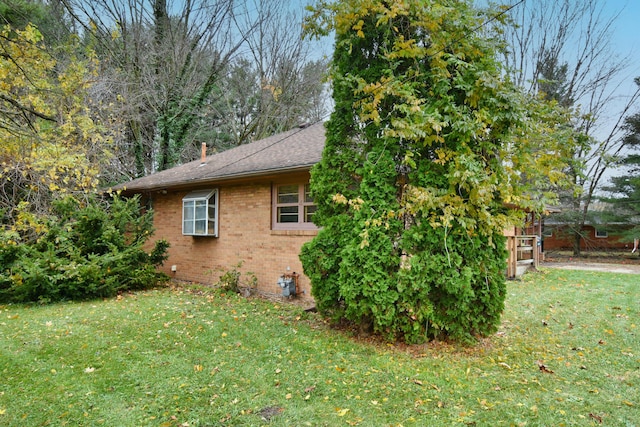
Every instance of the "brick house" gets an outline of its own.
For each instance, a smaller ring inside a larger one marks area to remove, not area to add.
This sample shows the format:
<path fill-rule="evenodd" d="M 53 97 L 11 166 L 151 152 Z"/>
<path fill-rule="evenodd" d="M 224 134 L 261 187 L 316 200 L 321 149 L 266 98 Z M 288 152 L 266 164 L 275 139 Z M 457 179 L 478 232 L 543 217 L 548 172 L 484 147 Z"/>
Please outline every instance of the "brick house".
<path fill-rule="evenodd" d="M 161 269 L 175 279 L 208 284 L 217 283 L 222 274 L 242 262 L 240 270 L 245 276 L 250 272 L 256 277 L 259 292 L 282 295 L 283 291 L 278 281 L 284 274 L 297 277 L 297 296 L 311 300 L 310 281 L 302 272 L 302 266 L 298 256 L 302 245 L 317 234 L 317 228 L 310 220 L 315 207 L 309 195 L 310 168 L 320 161 L 325 139 L 324 123 L 301 127 L 209 156 L 202 155 L 200 159 L 114 187 L 125 195 L 141 194 L 145 204 L 154 210 L 155 238 L 170 242 L 169 257 Z M 521 263 L 526 263 L 525 267 L 538 265 L 537 236 L 521 236 L 505 231 L 510 243 L 507 277 L 517 277 Z M 523 248 L 531 246 L 530 255 L 523 257 Z M 534 244 L 524 240 L 534 238 Z"/>
<path fill-rule="evenodd" d="M 581 250 L 631 250 L 633 243 L 624 237 L 624 232 L 630 228 L 629 226 L 617 225 L 598 225 L 586 224 L 582 229 L 580 243 Z M 573 247 L 574 236 L 569 226 L 559 223 L 552 223 L 550 222 L 545 224 L 543 235 L 543 243 L 545 251 L 558 250 L 571 250 Z"/>
<path fill-rule="evenodd" d="M 141 194 L 144 200 L 154 211 L 155 238 L 167 240 L 171 245 L 168 252 L 169 258 L 161 269 L 175 279 L 209 284 L 217 282 L 221 274 L 242 262 L 241 273 L 252 272 L 256 277 L 259 291 L 269 294 L 283 294 L 278 281 L 283 274 L 297 275 L 297 294 L 303 298 L 310 298 L 310 282 L 302 273 L 302 267 L 298 257 L 301 246 L 317 234 L 317 228 L 310 220 L 315 207 L 309 196 L 309 172 L 311 167 L 320 160 L 325 139 L 323 122 L 304 127 L 301 127 L 200 159 L 117 186 L 125 195 Z"/>
<path fill-rule="evenodd" d="M 611 204 L 604 202 L 594 202 L 589 207 L 589 214 L 586 223 L 582 226 L 580 234 L 580 250 L 629 250 L 633 247 L 633 241 L 625 236 L 635 225 L 616 222 L 610 219 L 614 209 Z M 565 210 L 559 209 L 544 220 L 542 233 L 544 250 L 573 250 L 575 236 L 573 231 L 575 228 L 567 221 Z"/>

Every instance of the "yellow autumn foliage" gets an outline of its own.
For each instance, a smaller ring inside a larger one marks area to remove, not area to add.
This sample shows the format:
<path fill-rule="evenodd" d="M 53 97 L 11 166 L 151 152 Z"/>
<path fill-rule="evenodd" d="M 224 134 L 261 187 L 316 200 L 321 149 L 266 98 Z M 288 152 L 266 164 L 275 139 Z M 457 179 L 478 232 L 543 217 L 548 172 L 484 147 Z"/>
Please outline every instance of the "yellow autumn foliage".
<path fill-rule="evenodd" d="M 24 211 L 23 201 L 27 203 L 33 213 L 46 213 L 50 202 L 60 195 L 71 193 L 84 193 L 92 191 L 97 187 L 100 162 L 107 158 L 107 140 L 102 136 L 99 125 L 93 120 L 87 92 L 95 75 L 97 62 L 94 53 L 86 50 L 79 56 L 77 40 L 70 40 L 65 48 L 65 61 L 58 61 L 46 46 L 42 36 L 36 27 L 29 25 L 22 31 L 5 26 L 0 29 L 0 149 L 0 210 L 4 210 L 9 222 L 15 225 L 18 221 L 17 214 Z"/>

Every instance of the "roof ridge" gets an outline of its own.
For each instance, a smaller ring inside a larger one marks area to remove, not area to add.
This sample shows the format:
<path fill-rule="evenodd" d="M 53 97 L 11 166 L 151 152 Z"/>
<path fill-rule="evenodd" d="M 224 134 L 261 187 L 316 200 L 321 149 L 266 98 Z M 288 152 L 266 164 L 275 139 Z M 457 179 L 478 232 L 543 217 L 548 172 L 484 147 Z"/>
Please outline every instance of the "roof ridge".
<path fill-rule="evenodd" d="M 268 137 L 251 143 L 240 145 L 235 148 L 239 148 L 243 146 L 247 147 L 247 146 L 261 142 L 263 143 L 274 138 L 278 138 L 273 142 L 268 144 L 250 153 L 245 156 L 235 160 L 220 167 L 208 174 L 204 174 L 201 178 L 206 178 L 210 176 L 214 173 L 217 173 L 222 170 L 258 154 L 274 146 L 283 142 L 301 132 L 309 128 L 322 122 L 321 120 L 310 124 L 302 124 L 297 127 Z M 223 151 L 222 153 L 213 154 L 212 156 L 224 153 Z M 205 160 L 204 164 L 206 164 Z"/>

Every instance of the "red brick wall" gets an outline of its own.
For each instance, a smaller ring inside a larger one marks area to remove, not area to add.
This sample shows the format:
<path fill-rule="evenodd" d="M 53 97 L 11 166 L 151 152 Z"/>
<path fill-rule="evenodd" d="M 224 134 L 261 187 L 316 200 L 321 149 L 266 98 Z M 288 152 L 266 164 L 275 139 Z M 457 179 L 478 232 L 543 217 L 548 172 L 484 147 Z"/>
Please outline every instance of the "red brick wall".
<path fill-rule="evenodd" d="M 290 273 L 300 273 L 299 290 L 303 290 L 302 298 L 310 298 L 310 283 L 308 278 L 302 274 L 302 267 L 298 257 L 302 244 L 310 240 L 318 232 L 309 230 L 303 231 L 272 231 L 271 224 L 272 182 L 254 182 L 241 184 L 212 186 L 219 189 L 219 216 L 218 237 L 195 237 L 182 235 L 182 199 L 190 190 L 153 195 L 153 200 L 155 235 L 153 239 L 165 239 L 170 242 L 169 257 L 161 269 L 175 279 L 210 284 L 216 283 L 222 274 L 242 261 L 240 270 L 243 274 L 241 282 L 246 278 L 245 273 L 250 272 L 254 273 L 258 281 L 258 290 L 265 293 L 281 294 L 282 290 L 277 284 L 278 278 L 289 269 Z M 308 180 L 308 174 L 299 179 L 299 183 Z M 176 265 L 176 272 L 171 271 L 171 265 Z"/>
<path fill-rule="evenodd" d="M 613 232 L 609 231 L 607 238 L 596 237 L 594 226 L 585 226 L 583 229 L 583 237 L 580 242 L 581 250 L 597 250 L 620 249 L 628 249 L 633 246 L 628 242 L 620 240 L 620 236 Z M 573 235 L 565 228 L 560 227 L 552 229 L 552 236 L 543 236 L 543 251 L 564 249 L 569 250 L 573 248 Z"/>

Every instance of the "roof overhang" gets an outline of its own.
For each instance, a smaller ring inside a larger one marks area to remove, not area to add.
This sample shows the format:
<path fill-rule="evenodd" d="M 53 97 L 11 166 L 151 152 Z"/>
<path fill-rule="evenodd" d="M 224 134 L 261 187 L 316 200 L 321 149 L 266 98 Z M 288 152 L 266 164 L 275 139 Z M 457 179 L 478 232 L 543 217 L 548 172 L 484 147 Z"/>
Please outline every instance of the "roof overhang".
<path fill-rule="evenodd" d="M 183 181 L 173 182 L 169 184 L 163 184 L 141 187 L 127 187 L 126 184 L 116 188 L 125 195 L 142 194 L 146 194 L 171 191 L 179 191 L 208 186 L 212 186 L 235 184 L 239 184 L 257 180 L 274 180 L 280 178 L 284 175 L 291 175 L 309 173 L 313 164 L 304 166 L 298 166 L 290 168 L 278 168 L 267 170 L 256 171 L 251 173 L 233 174 L 211 178 L 206 178 Z"/>

